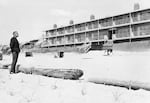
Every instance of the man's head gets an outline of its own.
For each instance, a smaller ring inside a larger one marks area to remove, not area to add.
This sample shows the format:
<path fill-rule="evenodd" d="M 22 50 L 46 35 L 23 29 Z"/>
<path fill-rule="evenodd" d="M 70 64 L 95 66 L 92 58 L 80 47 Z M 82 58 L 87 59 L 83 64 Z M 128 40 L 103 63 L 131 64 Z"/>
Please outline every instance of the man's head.
<path fill-rule="evenodd" d="M 14 31 L 13 33 L 13 37 L 18 37 L 19 35 L 17 31 Z"/>

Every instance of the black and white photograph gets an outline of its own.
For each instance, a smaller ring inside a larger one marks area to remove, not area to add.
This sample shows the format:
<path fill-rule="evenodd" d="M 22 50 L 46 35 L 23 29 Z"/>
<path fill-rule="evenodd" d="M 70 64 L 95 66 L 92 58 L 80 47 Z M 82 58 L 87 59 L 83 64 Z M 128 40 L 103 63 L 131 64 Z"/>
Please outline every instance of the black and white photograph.
<path fill-rule="evenodd" d="M 150 0 L 0 0 L 0 103 L 150 103 Z"/>

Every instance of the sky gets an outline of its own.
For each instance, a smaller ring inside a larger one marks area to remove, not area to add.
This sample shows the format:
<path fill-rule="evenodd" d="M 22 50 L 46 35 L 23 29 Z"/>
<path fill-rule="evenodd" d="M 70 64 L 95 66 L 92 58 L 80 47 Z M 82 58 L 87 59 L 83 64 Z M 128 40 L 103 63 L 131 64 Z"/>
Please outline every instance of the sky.
<path fill-rule="evenodd" d="M 148 0 L 0 0 L 0 44 L 4 44 L 9 45 L 10 39 L 12 36 L 12 32 L 14 31 L 18 31 L 19 33 L 19 37 L 18 39 L 20 43 L 26 42 L 31 40 L 40 38 L 44 33 L 45 30 L 52 29 L 54 24 L 58 24 L 58 27 L 68 25 L 70 20 L 74 20 L 74 23 L 84 22 L 89 20 L 91 14 L 95 15 L 95 18 L 98 19 L 104 17 L 116 15 L 122 13 L 130 12 L 133 11 L 133 7 L 134 3 L 139 3 L 140 5 L 140 9 L 149 8 L 150 8 L 150 1 Z"/>

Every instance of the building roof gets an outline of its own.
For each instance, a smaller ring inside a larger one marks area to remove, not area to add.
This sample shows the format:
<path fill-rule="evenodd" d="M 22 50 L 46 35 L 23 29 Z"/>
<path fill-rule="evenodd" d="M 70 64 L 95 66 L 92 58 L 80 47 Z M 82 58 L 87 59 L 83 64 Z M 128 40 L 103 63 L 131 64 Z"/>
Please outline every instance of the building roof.
<path fill-rule="evenodd" d="M 73 25 L 68 25 L 61 27 L 54 28 L 47 30 L 44 31 L 46 32 L 51 31 L 55 31 L 54 30 L 68 27 L 76 25 L 78 25 L 86 23 L 93 22 L 99 20 L 106 19 L 110 18 L 124 15 L 128 14 L 132 13 L 131 14 L 136 12 L 140 12 L 148 10 L 150 10 L 150 8 L 146 8 L 146 9 L 135 10 L 130 12 L 123 13 L 116 15 L 112 16 L 104 17 L 98 19 L 90 20 L 78 23 L 72 24 Z"/>

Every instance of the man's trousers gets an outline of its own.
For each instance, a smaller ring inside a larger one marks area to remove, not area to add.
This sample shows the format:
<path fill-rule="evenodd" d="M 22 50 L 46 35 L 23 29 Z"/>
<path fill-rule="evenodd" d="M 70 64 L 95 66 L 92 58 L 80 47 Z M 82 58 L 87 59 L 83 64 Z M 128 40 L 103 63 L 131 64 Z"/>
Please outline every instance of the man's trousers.
<path fill-rule="evenodd" d="M 12 52 L 12 62 L 11 66 L 10 73 L 15 73 L 16 71 L 15 72 L 16 65 L 18 58 L 19 53 L 15 52 Z"/>

